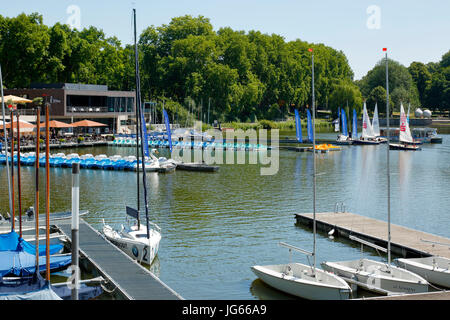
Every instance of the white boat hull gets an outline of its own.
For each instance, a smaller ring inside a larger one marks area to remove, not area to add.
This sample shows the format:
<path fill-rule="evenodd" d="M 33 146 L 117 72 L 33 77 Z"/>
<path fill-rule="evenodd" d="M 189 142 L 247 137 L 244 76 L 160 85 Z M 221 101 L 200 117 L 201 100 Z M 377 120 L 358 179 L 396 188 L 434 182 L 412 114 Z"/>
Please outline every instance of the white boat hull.
<path fill-rule="evenodd" d="M 153 229 L 150 229 L 150 238 L 142 237 L 133 239 L 122 234 L 112 229 L 110 226 L 104 225 L 103 232 L 106 238 L 119 248 L 129 256 L 133 259 L 139 262 L 144 264 L 151 265 L 158 252 L 160 240 L 161 240 L 161 234 L 157 231 Z M 145 227 L 141 226 L 141 232 L 145 231 Z"/>
<path fill-rule="evenodd" d="M 265 283 L 274 288 L 289 294 L 309 300 L 345 300 L 350 298 L 351 289 L 345 281 L 320 269 L 316 269 L 316 276 L 311 278 L 311 267 L 298 263 L 266 266 L 255 266 L 251 267 L 252 271 Z M 286 271 L 289 266 L 292 272 Z"/>
<path fill-rule="evenodd" d="M 391 265 L 389 272 L 386 264 L 381 262 L 365 259 L 360 260 L 336 262 L 324 262 L 321 264 L 325 271 L 331 272 L 345 279 L 356 281 L 367 290 L 378 292 L 401 293 L 409 293 L 407 294 L 428 292 L 428 282 L 423 278 L 409 271 Z"/>
<path fill-rule="evenodd" d="M 405 259 L 401 258 L 396 260 L 399 266 L 408 270 L 421 276 L 430 282 L 443 287 L 450 288 L 450 259 L 442 257 L 428 257 L 424 258 L 419 258 Z"/>

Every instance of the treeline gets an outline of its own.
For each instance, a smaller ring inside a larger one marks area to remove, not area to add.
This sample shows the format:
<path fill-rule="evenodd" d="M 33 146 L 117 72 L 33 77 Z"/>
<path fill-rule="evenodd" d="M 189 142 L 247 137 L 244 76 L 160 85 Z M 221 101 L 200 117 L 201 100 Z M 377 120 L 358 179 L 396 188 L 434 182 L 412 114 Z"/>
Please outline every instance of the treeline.
<path fill-rule="evenodd" d="M 448 51 L 438 63 L 431 62 L 427 64 L 419 62 L 412 62 L 408 68 L 395 61 L 388 59 L 389 72 L 390 111 L 398 111 L 401 102 L 406 105 L 411 104 L 412 111 L 418 107 L 422 107 L 441 112 L 450 110 L 450 51 Z M 385 114 L 386 106 L 386 75 L 385 60 L 383 59 L 359 81 L 356 81 L 362 94 L 367 100 L 367 105 L 370 110 L 373 110 L 375 103 L 378 103 L 378 109 Z"/>
<path fill-rule="evenodd" d="M 146 27 L 139 37 L 139 52 L 142 96 L 144 101 L 163 101 L 172 118 L 182 123 L 190 116 L 206 120 L 207 110 L 210 114 L 210 122 L 215 119 L 221 122 L 254 122 L 259 119 L 277 120 L 286 118 L 296 108 L 303 110 L 311 104 L 311 54 L 307 48 L 314 48 L 316 103 L 318 108 L 332 110 L 335 114 L 338 107 L 356 108 L 360 112 L 364 98 L 370 103 L 377 101 L 381 110 L 383 88 L 381 62 L 360 81 L 353 81 L 353 73 L 343 52 L 321 44 L 312 44 L 299 40 L 286 42 L 282 36 L 263 34 L 258 31 L 243 32 L 225 28 L 214 31 L 209 19 L 201 16 L 193 17 L 187 15 L 172 19 L 168 25 Z M 103 31 L 91 26 L 82 30 L 71 30 L 69 26 L 58 23 L 50 27 L 43 24 L 42 14 L 35 13 L 28 15 L 24 14 L 11 18 L 0 16 L 0 61 L 5 85 L 10 88 L 28 87 L 32 82 L 56 83 L 63 82 L 106 84 L 111 90 L 134 90 L 134 47 L 129 44 L 124 45 L 115 37 L 107 37 Z M 440 63 L 424 65 L 415 62 L 408 69 L 394 61 L 390 61 L 391 98 L 394 106 L 401 100 L 408 99 L 413 106 L 448 107 L 448 52 Z"/>

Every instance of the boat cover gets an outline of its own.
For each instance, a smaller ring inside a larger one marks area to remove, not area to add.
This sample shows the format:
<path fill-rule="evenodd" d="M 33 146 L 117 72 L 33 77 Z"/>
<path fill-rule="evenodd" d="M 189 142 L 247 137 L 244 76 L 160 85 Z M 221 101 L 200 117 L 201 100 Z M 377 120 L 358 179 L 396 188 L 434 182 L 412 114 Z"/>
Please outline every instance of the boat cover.
<path fill-rule="evenodd" d="M 13 251 L 17 249 L 20 243 L 21 248 L 26 252 L 34 255 L 36 251 L 36 246 L 26 241 L 17 234 L 17 233 L 13 231 L 5 234 L 0 234 L 0 251 Z M 60 252 L 63 248 L 63 244 L 54 244 L 50 246 L 50 255 Z M 39 255 L 41 256 L 46 254 L 46 245 L 39 245 Z"/>
<path fill-rule="evenodd" d="M 10 275 L 23 276 L 32 275 L 36 270 L 36 256 L 27 252 L 19 244 L 17 250 L 0 251 L 0 276 Z M 71 257 L 69 253 L 65 255 L 60 255 L 50 256 L 50 270 L 55 270 L 62 269 L 69 266 L 71 263 Z M 39 256 L 39 270 L 45 270 L 46 266 L 46 256 Z"/>
<path fill-rule="evenodd" d="M 63 300 L 53 291 L 49 282 L 43 279 L 41 275 L 35 272 L 31 277 L 5 281 L 0 276 L 0 300 Z"/>

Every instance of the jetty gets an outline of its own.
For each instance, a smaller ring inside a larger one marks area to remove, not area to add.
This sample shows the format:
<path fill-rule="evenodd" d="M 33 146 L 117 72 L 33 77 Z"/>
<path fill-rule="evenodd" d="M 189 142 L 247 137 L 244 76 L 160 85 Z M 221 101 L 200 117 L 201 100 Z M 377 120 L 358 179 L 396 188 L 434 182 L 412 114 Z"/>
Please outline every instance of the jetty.
<path fill-rule="evenodd" d="M 117 247 L 109 241 L 100 233 L 82 219 L 80 219 L 79 230 L 79 240 L 80 256 L 87 258 L 92 265 L 94 265 L 103 278 L 113 285 L 121 298 L 128 300 L 184 300 L 181 296 L 169 287 L 163 282 L 147 269 L 132 259 Z M 56 226 L 70 241 L 71 229 L 71 220 L 61 220 Z"/>
<path fill-rule="evenodd" d="M 387 222 L 355 214 L 347 212 L 326 212 L 322 213 L 316 213 L 316 225 L 317 229 L 327 233 L 334 229 L 333 237 L 338 238 L 344 238 L 350 241 L 349 236 L 352 235 L 375 244 L 382 247 L 387 247 Z M 436 255 L 448 258 L 450 258 L 450 239 L 440 236 L 397 225 L 391 223 L 391 252 L 404 258 L 423 257 Z M 312 227 L 313 223 L 313 213 L 303 213 L 301 214 L 295 214 L 297 224 Z"/>

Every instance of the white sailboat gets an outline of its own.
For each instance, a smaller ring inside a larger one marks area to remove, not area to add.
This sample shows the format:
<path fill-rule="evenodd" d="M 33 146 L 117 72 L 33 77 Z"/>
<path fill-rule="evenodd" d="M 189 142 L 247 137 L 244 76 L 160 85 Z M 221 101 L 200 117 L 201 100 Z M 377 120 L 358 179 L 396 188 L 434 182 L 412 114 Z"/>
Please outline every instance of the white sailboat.
<path fill-rule="evenodd" d="M 400 258 L 396 260 L 399 266 L 417 274 L 421 276 L 431 283 L 438 285 L 443 287 L 450 288 L 450 259 L 448 258 L 437 256 L 429 256 L 431 257 L 415 258 Z"/>
<path fill-rule="evenodd" d="M 103 221 L 103 232 L 106 238 L 122 250 L 132 258 L 142 263 L 150 265 L 153 261 L 158 251 L 161 238 L 161 229 L 155 224 L 149 221 L 148 216 L 148 210 L 146 182 L 146 163 L 144 155 L 143 144 L 136 143 L 137 164 L 139 161 L 139 145 L 141 148 L 141 153 L 143 160 L 136 168 L 137 176 L 137 210 L 126 206 L 126 214 L 137 220 L 137 224 L 133 225 L 121 226 L 121 230 L 117 231 Z M 136 133 L 137 137 L 141 134 L 141 141 L 143 141 L 143 126 L 141 114 L 142 111 L 140 93 L 140 84 L 137 46 L 136 39 L 136 12 L 133 8 L 134 19 L 135 53 L 136 75 Z M 139 173 L 141 168 L 144 188 L 144 197 L 146 217 L 146 226 L 140 222 L 139 208 L 140 203 L 139 199 Z"/>
<path fill-rule="evenodd" d="M 389 146 L 387 149 L 387 181 L 388 189 L 388 227 L 387 250 L 356 237 L 350 236 L 351 239 L 370 246 L 382 251 L 387 252 L 388 258 L 387 263 L 366 259 L 360 259 L 351 261 L 331 262 L 323 262 L 322 265 L 324 269 L 334 273 L 342 277 L 349 282 L 355 284 L 368 290 L 386 294 L 411 293 L 415 293 L 428 292 L 428 282 L 423 278 L 407 270 L 397 267 L 391 265 L 391 244 L 390 221 L 390 191 Z M 387 52 L 386 55 L 386 64 L 387 104 L 386 109 L 389 110 L 388 95 L 389 97 L 388 77 Z M 387 128 L 389 133 L 389 116 L 387 111 Z"/>
<path fill-rule="evenodd" d="M 366 104 L 366 102 L 364 102 L 363 113 L 362 132 L 360 138 L 355 141 L 358 144 L 371 144 L 369 145 L 379 144 L 380 142 L 376 139 L 370 119 L 368 115 Z"/>
<path fill-rule="evenodd" d="M 380 131 L 378 113 L 377 104 L 376 102 L 375 106 L 373 118 L 372 123 L 373 132 L 376 140 L 380 142 L 381 143 L 386 143 L 387 141 L 387 139 L 383 137 L 379 136 L 381 135 Z"/>
<path fill-rule="evenodd" d="M 399 139 L 399 143 L 391 143 L 389 144 L 389 148 L 395 150 L 410 150 L 414 151 L 417 150 L 421 150 L 421 148 L 416 144 L 415 143 L 411 134 L 411 129 L 410 131 L 408 120 L 403 107 L 403 105 L 401 102 L 400 111 L 400 126 Z"/>
<path fill-rule="evenodd" d="M 315 211 L 316 175 L 316 153 L 313 153 L 313 190 L 314 194 L 313 201 L 313 214 L 314 218 L 313 229 L 313 253 L 284 243 L 279 244 L 292 250 L 298 251 L 313 257 L 313 266 L 300 263 L 293 263 L 261 266 L 257 265 L 251 267 L 252 271 L 263 281 L 269 285 L 279 290 L 305 299 L 316 300 L 334 300 L 349 299 L 351 293 L 351 289 L 347 283 L 342 279 L 335 275 L 327 272 L 316 267 L 316 234 Z M 312 126 L 315 133 L 314 122 L 315 107 L 314 88 L 314 55 L 312 55 L 312 101 L 313 121 Z M 313 148 L 315 149 L 315 135 L 313 132 Z"/>

